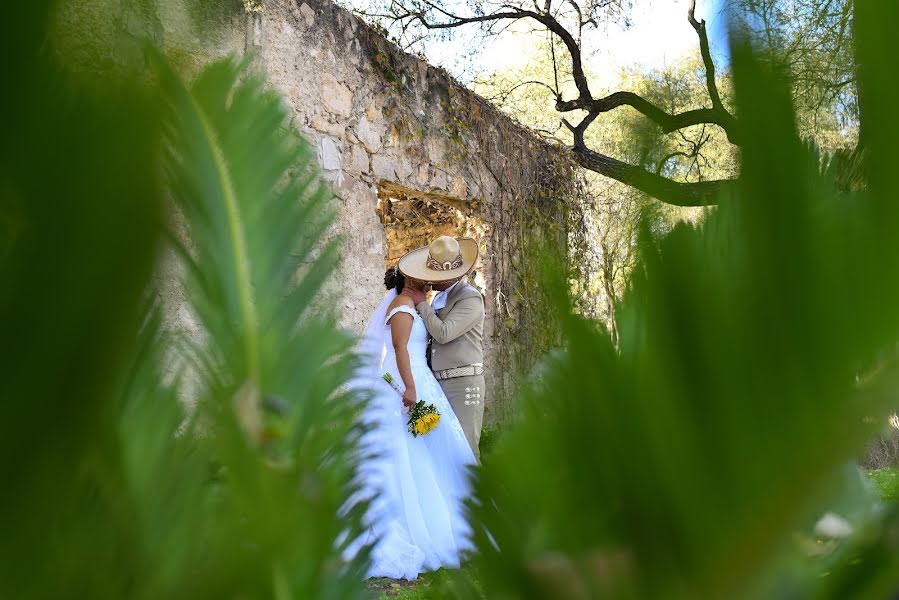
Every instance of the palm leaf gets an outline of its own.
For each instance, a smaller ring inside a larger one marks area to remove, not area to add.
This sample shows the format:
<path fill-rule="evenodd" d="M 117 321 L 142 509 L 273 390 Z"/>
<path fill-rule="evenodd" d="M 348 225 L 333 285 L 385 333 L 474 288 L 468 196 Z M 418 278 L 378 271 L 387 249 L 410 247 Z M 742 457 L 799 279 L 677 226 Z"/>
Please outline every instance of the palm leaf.
<path fill-rule="evenodd" d="M 682 225 L 663 237 L 644 227 L 639 266 L 618 314 L 619 345 L 563 309 L 566 354 L 548 369 L 542 386 L 525 396 L 523 421 L 502 441 L 477 478 L 478 574 L 488 597 L 619 598 L 856 597 L 883 597 L 897 588 L 893 517 L 862 554 L 866 568 L 856 566 L 857 553 L 849 552 L 839 578 L 828 579 L 824 565 L 802 555 L 795 537 L 825 510 L 841 483 L 840 475 L 896 400 L 899 281 L 896 223 L 895 113 L 888 90 L 897 87 L 883 57 L 871 52 L 863 63 L 871 70 L 864 82 L 876 88 L 870 115 L 878 115 L 878 145 L 867 148 L 872 183 L 868 192 L 845 194 L 819 172 L 819 159 L 796 138 L 787 85 L 754 60 L 750 50 L 738 45 L 732 51 L 737 105 L 746 128 L 741 184 L 736 198 L 719 206 L 701 226 Z M 887 38 L 890 19 L 866 2 L 872 20 L 864 22 Z M 828 583 L 836 579 L 842 594 L 828 595 Z"/>
<path fill-rule="evenodd" d="M 336 329 L 332 316 L 323 312 L 322 287 L 337 266 L 339 241 L 323 239 L 336 214 L 334 200 L 317 178 L 310 146 L 288 131 L 286 115 L 278 95 L 266 89 L 260 78 L 232 59 L 207 66 L 188 90 L 160 58 L 156 61 L 171 110 L 168 171 L 173 196 L 184 218 L 186 231 L 172 234 L 179 251 L 190 308 L 200 325 L 201 336 L 184 341 L 200 382 L 198 416 L 211 433 L 212 452 L 230 473 L 223 485 L 239 514 L 254 516 L 249 534 L 260 546 L 272 549 L 272 593 L 347 595 L 358 589 L 359 581 L 343 577 L 337 539 L 357 526 L 363 505 L 336 521 L 339 505 L 352 491 L 353 457 L 360 432 L 353 421 L 359 400 L 341 391 L 354 363 L 349 353 L 353 339 Z M 288 402 L 288 414 L 279 418 L 262 413 L 262 398 L 276 397 Z M 285 432 L 269 440 L 264 427 L 266 418 L 280 419 Z"/>

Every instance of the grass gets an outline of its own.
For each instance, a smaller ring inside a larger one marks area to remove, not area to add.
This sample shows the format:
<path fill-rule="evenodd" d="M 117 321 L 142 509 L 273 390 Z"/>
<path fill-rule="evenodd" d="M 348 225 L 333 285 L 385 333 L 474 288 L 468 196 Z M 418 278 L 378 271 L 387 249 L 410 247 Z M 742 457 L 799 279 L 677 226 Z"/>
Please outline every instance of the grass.
<path fill-rule="evenodd" d="M 378 592 L 377 599 L 420 600 L 431 598 L 431 590 L 438 587 L 443 579 L 447 577 L 448 570 L 442 569 L 435 572 L 421 574 L 416 581 L 396 580 L 385 578 L 370 579 L 367 584 L 370 589 Z M 458 572 L 477 588 L 480 588 L 475 576 L 473 567 L 463 566 Z"/>
<path fill-rule="evenodd" d="M 880 496 L 883 501 L 895 501 L 899 500 L 899 468 L 884 468 L 867 471 L 868 476 L 874 484 L 878 491 Z"/>

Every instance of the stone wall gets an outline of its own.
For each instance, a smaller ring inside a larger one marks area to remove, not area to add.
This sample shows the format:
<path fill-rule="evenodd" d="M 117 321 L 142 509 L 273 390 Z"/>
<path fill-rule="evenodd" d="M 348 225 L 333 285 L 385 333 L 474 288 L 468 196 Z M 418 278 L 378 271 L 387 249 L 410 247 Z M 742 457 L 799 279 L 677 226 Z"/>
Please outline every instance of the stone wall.
<path fill-rule="evenodd" d="M 559 151 L 540 140 L 454 80 L 446 72 L 400 50 L 347 11 L 326 0 L 264 0 L 262 12 L 249 14 L 218 1 L 198 16 L 191 0 L 165 0 L 149 21 L 134 13 L 132 0 L 87 0 L 119 15 L 119 25 L 127 29 L 132 22 L 151 23 L 150 31 L 132 32 L 153 38 L 190 74 L 210 60 L 231 53 L 252 53 L 256 64 L 283 95 L 292 115 L 292 125 L 316 147 L 321 167 L 343 209 L 334 230 L 345 237 L 344 262 L 334 284 L 340 289 L 344 325 L 361 333 L 365 320 L 383 296 L 385 231 L 377 213 L 378 193 L 383 186 L 401 186 L 460 207 L 487 223 L 491 233 L 481 244 L 485 253 L 479 268 L 487 287 L 487 372 L 496 375 L 497 357 L 508 350 L 494 345 L 494 330 L 514 320 L 515 284 L 510 264 L 521 257 L 517 248 L 528 235 L 510 216 L 519 204 L 531 202 L 561 157 Z M 508 398 L 508 387 L 501 378 L 490 377 L 492 398 Z M 213 29 L 185 28 L 184 22 L 208 20 L 213 16 L 219 21 Z M 498 413 L 488 404 L 488 420 Z"/>
<path fill-rule="evenodd" d="M 450 78 L 447 73 L 401 51 L 351 14 L 326 0 L 277 0 L 265 3 L 264 12 L 251 18 L 254 30 L 252 44 L 271 83 L 283 93 L 295 115 L 295 126 L 316 146 L 322 167 L 344 209 L 336 228 L 348 239 L 341 281 L 351 282 L 343 299 L 345 324 L 358 331 L 383 294 L 385 235 L 376 211 L 380 183 L 396 184 L 438 198 L 464 202 L 471 212 L 492 226 L 490 238 L 481 243 L 485 253 L 481 265 L 487 288 L 488 369 L 497 362 L 493 333 L 511 310 L 504 300 L 509 297 L 508 263 L 515 259 L 515 246 L 528 236 L 505 218 L 514 204 L 531 200 L 541 176 L 558 157 L 558 152 Z M 505 394 L 501 380 L 491 377 L 491 392 L 496 399 Z M 496 417 L 498 411 L 488 405 L 488 416 Z"/>

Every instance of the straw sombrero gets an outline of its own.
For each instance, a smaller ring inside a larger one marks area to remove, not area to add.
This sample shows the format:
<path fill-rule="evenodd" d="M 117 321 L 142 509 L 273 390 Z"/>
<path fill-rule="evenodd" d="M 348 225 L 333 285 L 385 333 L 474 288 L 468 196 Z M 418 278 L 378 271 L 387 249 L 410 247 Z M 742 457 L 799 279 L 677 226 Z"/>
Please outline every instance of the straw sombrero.
<path fill-rule="evenodd" d="M 476 264 L 479 255 L 478 242 L 471 238 L 454 238 L 447 236 L 440 236 L 427 246 L 410 251 L 399 259 L 397 266 L 400 272 L 406 277 L 422 281 L 426 283 L 438 283 L 459 278 L 468 273 Z"/>

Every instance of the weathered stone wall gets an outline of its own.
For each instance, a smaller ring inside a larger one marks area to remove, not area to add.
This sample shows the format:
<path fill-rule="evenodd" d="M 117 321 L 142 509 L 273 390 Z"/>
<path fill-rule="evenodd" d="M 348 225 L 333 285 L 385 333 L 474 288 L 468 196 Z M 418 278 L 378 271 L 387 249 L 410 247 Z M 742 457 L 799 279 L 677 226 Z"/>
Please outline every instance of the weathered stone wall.
<path fill-rule="evenodd" d="M 515 246 L 527 237 L 508 216 L 515 204 L 532 199 L 540 177 L 558 157 L 558 152 L 450 78 L 445 72 L 402 52 L 348 12 L 325 0 L 275 0 L 265 3 L 264 11 L 250 19 L 253 24 L 252 44 L 271 83 L 283 93 L 295 115 L 295 126 L 317 147 L 321 165 L 344 209 L 336 229 L 347 238 L 342 280 L 348 283 L 343 300 L 345 324 L 358 331 L 383 294 L 384 231 L 376 212 L 379 182 L 387 182 L 428 193 L 430 197 L 446 196 L 467 203 L 473 213 L 492 226 L 490 238 L 482 241 L 486 252 L 481 267 L 487 280 L 488 369 L 496 363 L 496 353 L 504 351 L 492 344 L 494 328 L 505 325 L 509 282 L 502 279 L 511 273 L 508 263 L 516 259 Z M 507 386 L 492 376 L 491 392 L 498 398 Z M 498 411 L 487 409 L 495 417 Z"/>
<path fill-rule="evenodd" d="M 492 234 L 481 243 L 485 252 L 480 269 L 487 282 L 487 369 L 496 376 L 497 357 L 507 350 L 494 345 L 496 327 L 508 327 L 515 314 L 515 284 L 510 265 L 521 257 L 518 248 L 529 236 L 511 216 L 521 203 L 530 203 L 560 158 L 558 151 L 541 141 L 440 70 L 400 50 L 348 12 L 325 0 L 264 0 L 262 13 L 248 14 L 215 4 L 198 15 L 191 0 L 167 0 L 137 35 L 146 35 L 177 58 L 188 75 L 210 60 L 231 53 L 251 53 L 270 83 L 282 93 L 292 113 L 292 125 L 316 147 L 320 165 L 343 209 L 334 231 L 346 239 L 343 264 L 334 284 L 341 295 L 344 325 L 361 332 L 368 316 L 383 296 L 385 231 L 376 211 L 379 185 L 398 185 L 462 207 L 488 224 Z M 119 26 L 127 29 L 131 21 L 144 23 L 131 0 L 87 0 L 119 15 Z M 493 398 L 509 397 L 503 378 L 490 377 Z M 184 25 L 188 20 L 201 21 L 214 18 L 220 21 L 204 32 Z M 499 413 L 488 404 L 488 419 Z"/>

